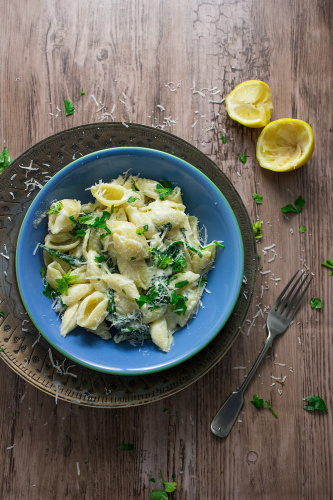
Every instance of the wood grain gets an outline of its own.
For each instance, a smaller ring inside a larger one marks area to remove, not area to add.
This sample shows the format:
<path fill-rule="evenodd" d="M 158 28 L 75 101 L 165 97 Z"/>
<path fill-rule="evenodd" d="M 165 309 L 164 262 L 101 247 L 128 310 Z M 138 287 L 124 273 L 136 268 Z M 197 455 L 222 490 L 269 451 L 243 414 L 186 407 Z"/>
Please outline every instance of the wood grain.
<path fill-rule="evenodd" d="M 271 286 L 260 301 L 269 306 L 295 269 L 306 264 L 315 275 L 310 295 L 323 299 L 323 310 L 315 311 L 305 302 L 289 330 L 276 343 L 250 386 L 243 412 L 227 440 L 216 439 L 209 431 L 210 420 L 231 391 L 242 382 L 247 370 L 232 370 L 236 366 L 252 366 L 264 339 L 263 321 L 258 320 L 248 336 L 240 336 L 225 358 L 205 377 L 181 393 L 155 404 L 131 409 L 109 410 L 83 409 L 61 402 L 56 406 L 54 400 L 28 385 L 3 364 L 0 368 L 1 497 L 7 500 L 120 498 L 149 499 L 154 477 L 159 488 L 158 468 L 170 479 L 175 472 L 178 487 L 172 499 L 326 500 L 333 497 L 332 466 L 332 415 L 304 412 L 302 398 L 313 393 L 321 395 L 332 409 L 332 279 L 319 263 L 332 256 L 332 226 L 330 214 L 333 190 L 331 169 L 332 119 L 332 4 L 327 0 L 280 0 L 232 0 L 199 2 L 195 0 L 72 1 L 4 0 L 1 5 L 1 53 L 0 136 L 14 158 L 43 138 L 69 127 L 99 120 L 91 94 L 110 109 L 116 104 L 115 118 L 146 124 L 162 124 L 164 116 L 176 121 L 167 130 L 193 143 L 215 161 L 235 184 L 254 221 L 259 216 L 264 222 L 264 241 L 258 244 L 262 267 L 282 280 L 277 284 L 261 274 L 249 319 L 255 314 L 265 280 Z M 221 100 L 237 83 L 252 78 L 264 79 L 272 88 L 274 103 L 273 119 L 290 116 L 307 120 L 313 128 L 316 142 L 315 155 L 305 167 L 284 176 L 261 170 L 255 159 L 255 146 L 259 131 L 243 128 L 226 117 L 224 105 L 212 104 L 209 100 Z M 301 215 L 282 218 L 280 208 L 301 194 L 307 202 Z M 249 402 L 253 393 L 272 401 L 278 421 L 266 410 L 258 411 Z M 278 258 L 269 265 L 261 249 L 275 242 Z M 217 87 L 222 92 L 216 96 L 193 94 L 193 80 L 197 89 Z M 64 117 L 63 99 L 72 99 L 77 109 L 72 117 Z M 281 395 L 270 377 L 288 375 Z M 252 192 L 264 195 L 263 206 L 254 205 Z M 121 443 L 135 443 L 135 451 L 118 450 Z M 240 153 L 248 155 L 245 166 L 237 160 Z M 219 136 L 225 129 L 226 144 L 222 144 Z M 307 233 L 299 234 L 300 224 L 307 226 Z M 56 120 L 56 105 L 62 110 Z M 216 129 L 207 132 L 213 122 Z M 156 107 L 163 104 L 165 112 Z"/>

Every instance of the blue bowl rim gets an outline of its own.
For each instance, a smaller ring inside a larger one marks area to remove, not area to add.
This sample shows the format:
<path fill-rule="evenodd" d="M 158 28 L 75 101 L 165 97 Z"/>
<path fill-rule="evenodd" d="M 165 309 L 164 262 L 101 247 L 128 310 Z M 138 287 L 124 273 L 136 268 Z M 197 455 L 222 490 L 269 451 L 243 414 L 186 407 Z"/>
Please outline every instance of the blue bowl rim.
<path fill-rule="evenodd" d="M 229 203 L 223 194 L 210 178 L 193 165 L 182 159 L 169 153 L 153 149 L 134 146 L 130 147 L 119 147 L 104 149 L 90 153 L 73 161 L 59 170 L 48 182 L 45 186 L 53 181 L 56 177 L 75 165 L 82 166 L 82 162 L 86 163 L 93 157 L 97 159 L 99 155 L 108 157 L 108 153 L 113 152 L 121 151 L 126 154 L 126 150 L 133 152 L 133 150 L 154 152 L 160 155 L 167 156 L 180 162 L 185 164 L 208 180 L 219 196 L 222 196 L 230 211 L 234 219 L 240 237 L 242 261 L 242 270 L 237 294 L 228 314 L 223 322 L 215 333 L 211 335 L 210 339 L 194 351 L 185 357 L 158 368 L 154 369 L 146 369 L 139 372 L 135 372 L 136 376 L 163 371 L 178 365 L 186 361 L 195 355 L 203 349 L 215 338 L 225 325 L 232 313 L 237 302 L 242 284 L 244 269 L 244 251 L 242 235 L 240 229 L 237 219 Z M 16 275 L 18 287 L 23 304 L 30 318 L 37 329 L 50 344 L 59 352 L 69 359 L 88 369 L 92 369 L 99 372 L 125 376 L 133 376 L 133 373 L 115 371 L 115 370 L 97 367 L 80 360 L 69 354 L 52 341 L 48 337 L 44 332 L 40 330 L 24 299 L 20 284 L 18 277 L 18 269 L 19 265 L 18 260 L 18 250 L 20 243 L 21 233 L 28 215 L 33 208 L 38 202 L 43 190 L 42 188 L 32 202 L 25 215 L 21 225 L 17 241 L 15 260 Z"/>

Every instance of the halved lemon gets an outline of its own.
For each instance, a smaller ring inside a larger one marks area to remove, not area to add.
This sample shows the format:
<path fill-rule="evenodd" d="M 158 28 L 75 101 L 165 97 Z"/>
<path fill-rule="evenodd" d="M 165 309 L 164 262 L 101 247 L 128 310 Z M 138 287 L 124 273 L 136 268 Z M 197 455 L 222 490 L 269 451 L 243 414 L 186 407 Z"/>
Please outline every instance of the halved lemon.
<path fill-rule="evenodd" d="M 314 137 L 312 129 L 309 124 L 301 120 L 286 118 L 274 121 L 268 124 L 263 130 L 258 138 L 256 150 L 256 156 L 261 167 L 278 172 L 284 172 L 296 169 L 304 165 L 312 156 L 314 149 Z"/>
<path fill-rule="evenodd" d="M 234 120 L 248 127 L 255 128 L 260 128 L 265 126 L 270 122 L 271 114 L 273 107 L 271 90 L 267 84 L 258 80 L 249 80 L 238 85 L 226 98 L 226 110 L 229 116 Z"/>

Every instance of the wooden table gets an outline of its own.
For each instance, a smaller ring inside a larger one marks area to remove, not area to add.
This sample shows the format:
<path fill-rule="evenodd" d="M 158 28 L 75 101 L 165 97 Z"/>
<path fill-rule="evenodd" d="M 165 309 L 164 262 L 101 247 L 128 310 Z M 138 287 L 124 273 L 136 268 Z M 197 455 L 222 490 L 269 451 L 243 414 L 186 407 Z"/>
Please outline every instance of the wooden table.
<path fill-rule="evenodd" d="M 272 270 L 270 275 L 258 275 L 257 292 L 248 317 L 252 320 L 259 302 L 269 306 L 296 269 L 308 267 L 315 275 L 311 292 L 287 333 L 278 339 L 249 387 L 243 412 L 227 440 L 217 439 L 210 431 L 211 419 L 232 390 L 239 386 L 263 345 L 265 333 L 263 320 L 256 321 L 248 336 L 241 335 L 226 356 L 210 373 L 186 390 L 163 401 L 138 408 L 115 410 L 82 409 L 53 399 L 24 382 L 2 363 L 0 367 L 1 419 L 0 499 L 9 500 L 41 500 L 150 499 L 152 488 L 160 488 L 159 468 L 170 481 L 174 472 L 178 486 L 171 499 L 282 500 L 308 499 L 325 500 L 333 497 L 332 464 L 332 305 L 332 279 L 320 263 L 333 256 L 332 241 L 332 98 L 332 3 L 328 0 L 228 0 L 200 2 L 196 0 L 99 0 L 29 0 L 3 0 L 1 7 L 1 140 L 14 158 L 41 139 L 69 127 L 98 120 L 101 115 L 90 94 L 114 112 L 115 119 L 153 125 L 167 123 L 166 130 L 191 142 L 214 160 L 235 185 L 247 207 L 252 220 L 263 219 L 264 240 L 257 244 L 263 270 Z M 273 118 L 292 117 L 306 120 L 313 127 L 316 143 L 315 155 L 306 166 L 287 175 L 261 170 L 255 158 L 255 144 L 260 131 L 241 127 L 227 117 L 224 105 L 208 101 L 221 101 L 240 81 L 259 78 L 270 84 L 274 102 Z M 305 412 L 303 397 L 315 394 L 324 398 L 330 412 Z M 307 200 L 302 214 L 283 218 L 279 209 L 301 195 Z M 249 402 L 253 393 L 270 400 L 279 418 L 275 419 L 268 409 L 257 410 Z M 76 108 L 74 116 L 65 117 L 63 99 L 73 100 Z M 321 311 L 310 309 L 309 297 L 321 297 L 324 306 Z M 278 258 L 270 264 L 271 251 L 264 255 L 261 249 L 274 243 Z M 271 376 L 287 376 L 284 387 L 273 383 Z M 119 451 L 118 444 L 134 443 L 135 451 Z M 251 196 L 256 192 L 264 196 L 262 207 L 254 203 Z M 243 166 L 237 155 L 246 153 L 247 161 Z M 260 300 L 261 285 L 270 285 Z M 305 234 L 298 233 L 301 223 L 308 227 Z M 226 136 L 226 145 L 221 142 L 220 133 Z M 235 370 L 235 366 L 246 366 L 247 370 Z"/>

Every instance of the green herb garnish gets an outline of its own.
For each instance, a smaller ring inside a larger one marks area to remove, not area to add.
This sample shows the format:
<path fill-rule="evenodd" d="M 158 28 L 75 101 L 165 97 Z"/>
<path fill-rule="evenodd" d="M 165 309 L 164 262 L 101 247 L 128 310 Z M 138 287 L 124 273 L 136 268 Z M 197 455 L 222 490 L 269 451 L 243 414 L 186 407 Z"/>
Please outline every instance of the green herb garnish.
<path fill-rule="evenodd" d="M 71 101 L 67 100 L 64 100 L 64 102 L 65 112 L 66 116 L 71 115 L 73 115 L 75 110 L 74 105 Z"/>
<path fill-rule="evenodd" d="M 0 311 L 0 316 L 5 317 L 5 313 L 2 311 Z"/>
<path fill-rule="evenodd" d="M 299 196 L 295 201 L 295 208 L 292 204 L 288 204 L 287 206 L 281 208 L 281 212 L 286 213 L 301 213 L 303 208 L 305 204 L 305 200 L 301 197 L 303 196 Z"/>
<path fill-rule="evenodd" d="M 318 298 L 311 298 L 310 300 L 310 304 L 311 308 L 320 309 L 322 308 L 322 303 L 320 299 Z"/>
<path fill-rule="evenodd" d="M 138 191 L 134 185 L 132 185 L 131 188 L 132 191 L 137 192 L 138 192 Z"/>
<path fill-rule="evenodd" d="M 328 410 L 328 409 L 325 404 L 325 403 L 322 398 L 317 395 L 313 396 L 307 396 L 306 399 L 310 404 L 305 406 L 304 407 L 305 410 L 310 410 L 308 411 L 317 410 Z"/>
<path fill-rule="evenodd" d="M 75 226 L 79 223 L 78 222 L 74 217 L 75 216 L 69 216 L 69 218 L 73 224 L 73 226 Z"/>
<path fill-rule="evenodd" d="M 148 224 L 144 224 L 146 225 L 143 225 L 143 229 L 142 230 L 138 228 L 136 230 L 136 234 L 141 235 L 142 235 L 146 232 L 148 231 Z"/>
<path fill-rule="evenodd" d="M 253 401 L 250 402 L 258 409 L 265 406 L 269 408 L 275 417 L 278 418 L 278 417 L 272 408 L 271 404 L 269 400 L 264 403 L 264 401 L 263 399 L 259 399 L 257 395 L 255 394 L 253 397 Z"/>
<path fill-rule="evenodd" d="M 175 284 L 175 288 L 180 289 L 178 288 L 182 288 L 189 284 L 190 283 L 186 280 L 179 282 Z"/>
<path fill-rule="evenodd" d="M 244 154 L 240 154 L 242 155 L 238 155 L 240 156 L 238 157 L 240 161 L 244 164 L 246 163 L 246 155 Z"/>
<path fill-rule="evenodd" d="M 252 223 L 253 229 L 255 234 L 255 238 L 258 239 L 262 238 L 263 235 L 261 225 L 263 221 L 260 221 L 260 220 L 255 223 Z"/>
<path fill-rule="evenodd" d="M 258 254 L 257 257 L 258 263 L 260 263 L 261 257 L 262 256 Z"/>
<path fill-rule="evenodd" d="M 136 258 L 135 257 L 131 257 L 132 258 L 129 260 L 133 261 L 131 260 L 136 260 Z"/>
<path fill-rule="evenodd" d="M 301 233 L 307 232 L 306 231 L 306 226 L 302 225 L 301 224 L 299 231 Z"/>
<path fill-rule="evenodd" d="M 166 492 L 162 490 L 152 490 L 151 499 L 152 500 L 168 500 L 168 496 Z"/>
<path fill-rule="evenodd" d="M 176 489 L 177 485 L 177 483 L 175 482 L 168 482 L 164 481 L 164 479 L 161 470 L 160 471 L 160 472 L 162 480 L 163 486 L 166 492 L 170 493 L 174 491 Z"/>
<path fill-rule="evenodd" d="M 122 450 L 134 450 L 135 448 L 133 444 L 122 444 L 124 445 L 119 445 L 118 448 Z"/>
<path fill-rule="evenodd" d="M 139 199 L 139 198 L 131 196 L 130 196 L 127 201 L 128 203 L 132 203 L 137 200 Z"/>
<path fill-rule="evenodd" d="M 61 210 L 63 207 L 63 203 L 60 201 L 56 203 L 52 205 L 51 205 L 50 209 L 45 213 L 49 214 L 58 214 Z"/>
<path fill-rule="evenodd" d="M 220 243 L 215 240 L 211 243 L 212 244 L 205 246 L 207 247 L 202 247 L 201 250 L 204 250 L 210 247 L 215 246 L 225 248 L 225 246 L 224 245 Z"/>
<path fill-rule="evenodd" d="M 252 195 L 253 199 L 257 202 L 256 203 L 261 205 L 262 204 L 263 196 L 259 195 L 255 193 L 253 193 Z"/>
<path fill-rule="evenodd" d="M 100 263 L 105 262 L 106 258 L 105 255 L 102 255 L 94 258 L 95 262 Z"/>
<path fill-rule="evenodd" d="M 150 478 L 149 481 L 155 483 L 156 482 L 154 478 Z"/>
<path fill-rule="evenodd" d="M 164 408 L 163 411 L 164 412 L 168 411 L 168 408 Z"/>
<path fill-rule="evenodd" d="M 8 151 L 6 147 L 5 146 L 1 154 L 0 155 L 0 173 L 1 173 L 11 164 L 13 160 L 10 156 Z"/>
<path fill-rule="evenodd" d="M 67 297 L 68 293 L 68 285 L 79 279 L 80 275 L 81 274 L 70 276 L 70 274 L 72 271 L 72 269 L 70 269 L 67 274 L 64 275 L 63 278 L 59 279 L 55 279 L 56 282 L 58 286 L 57 290 L 60 294 L 64 293 Z"/>
<path fill-rule="evenodd" d="M 46 272 L 46 268 L 43 266 L 40 271 L 41 277 L 43 279 L 44 279 Z"/>
<path fill-rule="evenodd" d="M 330 271 L 329 276 L 332 276 L 333 274 L 333 261 L 331 259 L 327 259 L 326 262 L 327 263 L 322 263 L 321 265 L 330 269 L 331 269 L 331 273 Z"/>
<path fill-rule="evenodd" d="M 157 184 L 156 187 L 155 192 L 159 193 L 159 196 L 162 201 L 166 198 L 164 197 L 171 195 L 173 189 L 170 182 L 169 181 L 159 180 L 160 184 Z"/>
<path fill-rule="evenodd" d="M 226 139 L 224 135 L 221 134 L 221 140 L 224 145 L 226 143 Z"/>
<path fill-rule="evenodd" d="M 206 283 L 207 285 L 207 278 L 203 277 L 201 277 L 198 281 L 198 287 L 203 287 Z"/>
<path fill-rule="evenodd" d="M 83 91 L 80 91 L 81 96 L 82 95 L 83 95 L 87 94 Z"/>
<path fill-rule="evenodd" d="M 114 211 L 114 205 L 112 205 L 111 208 L 111 213 L 115 212 Z"/>
<path fill-rule="evenodd" d="M 2 348 L 1 347 L 0 352 L 5 352 L 5 350 L 6 349 Z"/>

